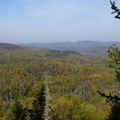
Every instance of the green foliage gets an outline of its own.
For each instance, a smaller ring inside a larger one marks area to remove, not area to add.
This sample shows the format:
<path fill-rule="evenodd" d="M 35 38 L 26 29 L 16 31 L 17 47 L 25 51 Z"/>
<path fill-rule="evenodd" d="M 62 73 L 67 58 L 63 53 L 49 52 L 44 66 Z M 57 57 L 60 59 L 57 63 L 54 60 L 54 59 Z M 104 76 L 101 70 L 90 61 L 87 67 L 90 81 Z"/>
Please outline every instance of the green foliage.
<path fill-rule="evenodd" d="M 117 46 L 112 46 L 111 48 L 110 46 L 109 53 L 109 59 L 110 67 L 112 67 L 116 74 L 116 78 L 120 83 L 120 48 L 116 47 Z M 109 102 L 113 103 L 112 104 L 112 110 L 110 115 L 108 119 L 109 120 L 119 120 L 120 118 L 120 97 L 116 95 L 114 97 L 110 96 L 106 99 L 109 99 Z"/>
<path fill-rule="evenodd" d="M 63 96 L 59 98 L 55 101 L 53 103 L 51 106 L 52 113 L 51 114 L 52 120 L 105 120 L 107 117 L 107 115 L 105 111 L 100 108 L 95 107 L 93 104 L 90 104 L 86 102 L 87 103 L 83 102 L 81 102 L 83 103 L 79 102 L 79 99 L 73 100 L 69 98 L 69 99 Z"/>
<path fill-rule="evenodd" d="M 111 112 L 107 120 L 120 120 L 120 105 L 116 104 L 118 105 L 114 104 L 113 103 Z"/>
<path fill-rule="evenodd" d="M 42 88 L 37 94 L 36 98 L 33 103 L 33 107 L 34 108 L 30 109 L 27 110 L 29 117 L 30 120 L 44 120 L 43 116 L 45 109 L 45 93 L 44 92 L 45 90 L 43 85 Z"/>
<path fill-rule="evenodd" d="M 72 101 L 67 100 L 63 97 L 60 98 L 55 101 L 54 102 L 51 106 L 51 112 L 52 110 L 51 116 L 52 120 L 73 120 L 76 115 L 75 116 L 75 111 Z"/>
<path fill-rule="evenodd" d="M 25 120 L 43 119 L 42 117 L 43 115 L 44 107 L 51 108 L 49 113 L 52 120 L 82 120 L 86 119 L 95 120 L 103 120 L 110 112 L 109 105 L 105 106 L 103 98 L 96 94 L 96 90 L 103 90 L 109 92 L 118 92 L 117 86 L 118 82 L 113 80 L 115 77 L 111 70 L 110 71 L 106 64 L 107 59 L 93 56 L 85 56 L 77 54 L 73 52 L 67 52 L 69 51 L 61 52 L 57 51 L 41 50 L 16 50 L 18 51 L 1 52 L 0 61 L 0 116 L 2 120 L 7 120 L 7 119 L 11 120 L 17 118 L 19 114 L 20 118 L 25 115 Z M 51 81 L 49 84 L 49 91 L 52 98 L 52 102 L 46 106 L 46 99 L 43 95 L 47 94 L 43 92 L 45 88 L 43 86 L 43 81 L 45 80 L 44 75 L 45 71 L 48 71 L 50 78 L 49 76 L 48 82 Z M 92 114 L 97 110 L 97 115 Z M 16 100 L 19 101 L 17 104 Z M 18 104 L 18 107 L 15 105 Z"/>
<path fill-rule="evenodd" d="M 12 111 L 13 113 L 13 119 L 11 120 L 25 120 L 26 112 L 23 108 L 20 102 L 19 101 L 15 101 L 15 103 Z"/>
<path fill-rule="evenodd" d="M 105 120 L 107 117 L 106 113 L 104 112 L 106 111 L 104 111 L 99 108 L 98 108 L 91 104 L 90 106 L 90 104 L 82 103 L 80 106 L 79 111 L 80 111 L 79 115 L 80 113 L 80 117 L 81 119 L 79 120 Z"/>
<path fill-rule="evenodd" d="M 109 54 L 109 67 L 110 67 L 115 71 L 116 75 L 116 78 L 119 82 L 120 80 L 120 49 L 114 45 L 110 47 L 108 52 Z"/>
<path fill-rule="evenodd" d="M 111 93 L 108 95 L 104 93 L 97 91 L 100 95 L 106 98 L 106 102 L 112 103 L 111 104 L 111 112 L 108 118 L 106 119 L 109 120 L 119 120 L 120 118 L 120 98 L 118 94 L 118 96 L 116 95 L 113 96 Z M 115 71 L 116 75 L 116 79 L 120 82 L 120 48 L 119 48 L 114 45 L 110 47 L 108 52 L 109 54 L 108 58 L 109 56 L 109 67 L 113 69 Z"/>

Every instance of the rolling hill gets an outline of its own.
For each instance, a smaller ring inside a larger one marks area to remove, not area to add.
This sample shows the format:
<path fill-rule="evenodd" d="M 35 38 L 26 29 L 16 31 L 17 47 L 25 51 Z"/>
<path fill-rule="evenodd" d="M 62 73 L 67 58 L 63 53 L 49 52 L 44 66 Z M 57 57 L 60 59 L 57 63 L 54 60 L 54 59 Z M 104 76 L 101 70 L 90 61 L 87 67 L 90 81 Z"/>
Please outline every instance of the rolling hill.
<path fill-rule="evenodd" d="M 82 55 L 76 52 L 70 51 L 63 51 L 43 49 L 28 49 L 26 47 L 24 51 L 22 47 L 17 45 L 9 44 L 0 44 L 3 51 L 0 51 L 0 111 L 0 120 L 13 120 L 16 116 L 16 114 L 25 118 L 20 118 L 20 120 L 24 120 L 29 117 L 32 120 L 32 116 L 36 116 L 36 113 L 40 113 L 40 109 L 43 105 L 45 108 L 43 98 L 45 97 L 44 94 L 45 90 L 43 89 L 47 81 L 49 85 L 47 88 L 49 89 L 50 95 L 52 98 L 50 102 L 50 108 L 51 112 L 50 116 L 52 120 L 95 120 L 105 120 L 108 116 L 110 112 L 110 105 L 105 103 L 105 99 L 100 96 L 100 95 L 96 93 L 97 90 L 101 91 L 105 91 L 107 93 L 115 93 L 119 92 L 117 87 L 118 83 L 115 81 L 115 77 L 113 72 L 109 68 L 107 63 L 107 59 L 99 56 L 91 55 Z M 43 100 L 42 102 L 39 102 L 39 98 Z M 40 114 L 42 115 L 38 117 L 40 117 L 44 114 Z M 33 119 L 34 120 L 38 119 Z"/>
<path fill-rule="evenodd" d="M 9 51 L 18 50 L 22 50 L 26 48 L 18 45 L 6 43 L 0 43 L 0 51 Z"/>
<path fill-rule="evenodd" d="M 106 56 L 107 54 L 107 53 L 109 46 L 111 46 L 113 44 L 118 44 L 116 45 L 120 46 L 120 42 L 112 41 L 114 42 L 108 42 L 92 41 L 80 41 L 76 42 L 63 42 L 47 43 L 35 43 L 25 44 L 23 45 L 31 48 L 42 48 L 47 49 L 58 50 L 63 51 L 65 50 L 77 52 L 81 54 L 87 54 L 91 55 Z"/>

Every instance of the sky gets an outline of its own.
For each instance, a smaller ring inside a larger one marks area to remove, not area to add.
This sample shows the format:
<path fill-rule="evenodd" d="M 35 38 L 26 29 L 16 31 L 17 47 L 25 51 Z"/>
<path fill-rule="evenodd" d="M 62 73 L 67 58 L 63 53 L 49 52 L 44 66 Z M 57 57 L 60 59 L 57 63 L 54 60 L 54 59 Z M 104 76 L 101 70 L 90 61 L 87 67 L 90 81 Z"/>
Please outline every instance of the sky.
<path fill-rule="evenodd" d="M 120 41 L 120 20 L 114 18 L 114 15 L 111 15 L 112 9 L 111 11 L 109 0 L 0 0 L 0 42 L 15 43 L 21 43 L 42 42 L 65 42 L 69 41 L 70 42 L 87 40 L 98 41 Z M 119 7 L 120 5 L 120 0 L 116 0 L 116 1 Z"/>

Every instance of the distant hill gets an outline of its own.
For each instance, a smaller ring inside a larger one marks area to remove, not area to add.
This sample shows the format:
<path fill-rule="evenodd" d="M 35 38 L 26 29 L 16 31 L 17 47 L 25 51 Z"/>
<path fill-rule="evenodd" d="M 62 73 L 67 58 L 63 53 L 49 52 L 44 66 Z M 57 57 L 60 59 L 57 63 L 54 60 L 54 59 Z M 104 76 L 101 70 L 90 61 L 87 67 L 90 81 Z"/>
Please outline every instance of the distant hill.
<path fill-rule="evenodd" d="M 116 45 L 120 46 L 120 42 L 112 41 L 114 42 L 109 42 L 93 41 L 79 41 L 77 42 L 63 42 L 47 43 L 33 43 L 23 45 L 26 46 L 33 48 L 41 48 L 48 49 L 57 50 L 64 51 L 64 50 L 77 52 L 81 54 L 86 54 L 84 55 L 88 54 L 91 55 L 106 56 L 107 54 L 107 53 L 109 46 L 111 46 L 113 44 L 118 44 Z"/>
<path fill-rule="evenodd" d="M 23 47 L 18 45 L 5 43 L 0 43 L 0 51 L 6 51 L 17 50 L 21 50 L 26 48 Z"/>

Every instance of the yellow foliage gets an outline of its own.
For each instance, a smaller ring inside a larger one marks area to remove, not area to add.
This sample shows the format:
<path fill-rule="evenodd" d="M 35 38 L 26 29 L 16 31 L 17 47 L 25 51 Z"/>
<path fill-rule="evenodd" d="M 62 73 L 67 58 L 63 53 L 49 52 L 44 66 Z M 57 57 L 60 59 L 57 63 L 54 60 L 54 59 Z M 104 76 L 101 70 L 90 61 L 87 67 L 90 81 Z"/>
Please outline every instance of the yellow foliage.
<path fill-rule="evenodd" d="M 72 101 L 69 101 L 67 100 L 63 97 L 62 97 L 58 99 L 51 105 L 52 114 L 51 112 L 52 120 L 73 120 L 74 109 Z"/>

